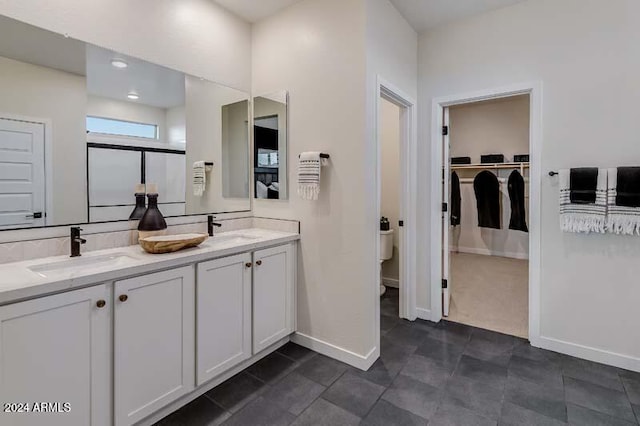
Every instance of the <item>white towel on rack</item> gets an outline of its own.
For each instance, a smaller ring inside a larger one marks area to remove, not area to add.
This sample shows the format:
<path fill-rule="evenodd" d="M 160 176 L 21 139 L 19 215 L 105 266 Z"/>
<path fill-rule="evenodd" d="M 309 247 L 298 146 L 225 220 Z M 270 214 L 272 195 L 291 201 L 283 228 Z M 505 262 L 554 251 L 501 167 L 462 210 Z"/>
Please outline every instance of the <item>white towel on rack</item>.
<path fill-rule="evenodd" d="M 617 184 L 618 168 L 608 168 L 608 174 L 607 209 L 608 209 L 607 228 L 607 232 L 623 235 L 640 235 L 640 208 L 623 206 L 616 205 L 617 189 Z"/>
<path fill-rule="evenodd" d="M 586 233 L 604 233 L 606 229 L 607 219 L 607 169 L 598 169 L 595 204 L 575 204 L 571 202 L 570 193 L 570 177 L 571 173 L 569 169 L 564 169 L 559 171 L 560 207 L 560 216 L 561 228 L 563 232 Z"/>
<path fill-rule="evenodd" d="M 197 161 L 193 163 L 193 192 L 194 196 L 198 197 L 202 197 L 206 189 L 206 169 L 205 161 Z"/>
<path fill-rule="evenodd" d="M 317 200 L 320 192 L 321 170 L 321 164 L 320 152 L 304 152 L 300 154 L 298 169 L 298 194 L 302 199 L 309 200 Z"/>

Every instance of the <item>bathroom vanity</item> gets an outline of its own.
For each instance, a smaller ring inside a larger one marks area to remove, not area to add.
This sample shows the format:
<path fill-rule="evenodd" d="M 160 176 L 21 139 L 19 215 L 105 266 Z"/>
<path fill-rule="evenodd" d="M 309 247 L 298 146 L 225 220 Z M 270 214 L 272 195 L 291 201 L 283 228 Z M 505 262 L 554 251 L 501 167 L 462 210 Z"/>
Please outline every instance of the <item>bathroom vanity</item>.
<path fill-rule="evenodd" d="M 33 409 L 34 403 L 49 403 L 61 414 L 0 413 L 0 424 L 81 426 L 151 424 L 255 362 L 288 341 L 295 328 L 296 249 L 298 234 L 254 228 L 218 234 L 198 247 L 171 254 L 152 255 L 135 246 L 91 252 L 79 258 L 57 257 L 0 265 L 0 358 L 2 365 L 1 402 L 16 404 L 8 410 Z"/>

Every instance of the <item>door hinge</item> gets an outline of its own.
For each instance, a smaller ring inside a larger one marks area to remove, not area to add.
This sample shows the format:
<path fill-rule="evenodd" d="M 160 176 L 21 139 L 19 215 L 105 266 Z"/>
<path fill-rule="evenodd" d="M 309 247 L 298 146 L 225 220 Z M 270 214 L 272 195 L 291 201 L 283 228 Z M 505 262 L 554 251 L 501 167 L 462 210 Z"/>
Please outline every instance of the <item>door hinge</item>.
<path fill-rule="evenodd" d="M 443 126 L 442 129 L 442 134 L 443 136 L 447 136 L 449 133 L 449 127 L 447 126 Z"/>
<path fill-rule="evenodd" d="M 444 202 L 442 204 L 442 212 L 448 212 L 448 203 Z"/>
<path fill-rule="evenodd" d="M 404 222 L 403 220 L 399 220 L 399 227 L 403 227 L 404 226 Z"/>
<path fill-rule="evenodd" d="M 442 288 L 444 289 L 448 288 L 448 280 L 446 279 L 442 279 Z"/>

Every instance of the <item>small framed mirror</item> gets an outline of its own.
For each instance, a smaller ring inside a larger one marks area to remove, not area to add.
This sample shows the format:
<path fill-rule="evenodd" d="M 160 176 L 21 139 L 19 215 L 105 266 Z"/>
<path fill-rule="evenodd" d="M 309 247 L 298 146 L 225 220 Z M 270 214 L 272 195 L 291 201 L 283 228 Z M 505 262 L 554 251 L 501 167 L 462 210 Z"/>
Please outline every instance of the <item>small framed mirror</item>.
<path fill-rule="evenodd" d="M 253 99 L 254 170 L 254 198 L 259 199 L 271 199 L 284 200 L 288 199 L 288 166 L 287 162 L 288 154 L 288 91 L 280 91 L 266 95 L 255 97 Z"/>

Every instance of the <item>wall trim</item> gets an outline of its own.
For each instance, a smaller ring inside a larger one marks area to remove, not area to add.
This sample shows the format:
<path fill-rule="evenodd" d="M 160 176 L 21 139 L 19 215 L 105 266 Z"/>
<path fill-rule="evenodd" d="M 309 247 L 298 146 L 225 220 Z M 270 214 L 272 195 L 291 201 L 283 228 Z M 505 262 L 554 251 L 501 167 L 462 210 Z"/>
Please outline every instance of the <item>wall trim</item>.
<path fill-rule="evenodd" d="M 561 353 L 595 362 L 633 371 L 640 372 L 640 358 L 630 356 L 592 347 L 569 342 L 549 337 L 540 336 L 536 339 L 531 341 L 532 346 Z"/>
<path fill-rule="evenodd" d="M 451 251 L 453 252 L 482 255 L 503 257 L 517 259 L 526 260 L 530 259 L 528 253 L 499 251 L 491 250 L 486 248 L 468 247 L 457 247 L 451 246 Z"/>
<path fill-rule="evenodd" d="M 369 369 L 374 362 L 376 361 L 380 354 L 379 346 L 372 348 L 367 355 L 361 355 L 335 345 L 299 332 L 291 336 L 291 341 L 321 354 L 345 363 L 357 368 L 365 371 Z"/>
<path fill-rule="evenodd" d="M 417 307 L 416 310 L 417 318 L 423 320 L 429 321 L 433 321 L 432 316 L 432 312 L 430 309 L 426 309 Z"/>

